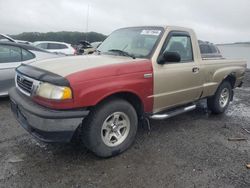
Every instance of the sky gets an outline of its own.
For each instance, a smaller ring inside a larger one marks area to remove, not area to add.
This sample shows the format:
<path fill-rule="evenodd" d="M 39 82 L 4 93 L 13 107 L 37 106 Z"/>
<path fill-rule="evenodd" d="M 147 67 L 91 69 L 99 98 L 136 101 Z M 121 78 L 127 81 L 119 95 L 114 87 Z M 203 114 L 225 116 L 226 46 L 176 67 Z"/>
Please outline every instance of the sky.
<path fill-rule="evenodd" d="M 24 32 L 38 32 L 61 31 L 78 31 L 82 32 L 91 31 L 99 32 L 108 35 L 114 30 L 123 27 L 132 26 L 155 25 L 172 25 L 188 27 L 195 30 L 199 39 L 206 40 L 216 43 L 220 43 L 241 42 L 250 41 L 250 0 L 158 0 L 124 0 L 122 1 L 114 0 L 26 0 L 0 0 L 0 33 L 9 34 L 18 34 Z"/>

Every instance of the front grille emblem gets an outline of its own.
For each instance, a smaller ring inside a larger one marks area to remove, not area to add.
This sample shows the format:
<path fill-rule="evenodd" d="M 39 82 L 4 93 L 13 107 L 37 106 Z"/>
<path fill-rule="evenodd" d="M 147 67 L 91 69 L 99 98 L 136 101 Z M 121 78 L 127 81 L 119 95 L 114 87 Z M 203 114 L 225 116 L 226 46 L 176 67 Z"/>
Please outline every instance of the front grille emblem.
<path fill-rule="evenodd" d="M 21 82 L 25 81 L 24 80 L 24 79 L 21 75 L 19 78 L 20 83 Z"/>

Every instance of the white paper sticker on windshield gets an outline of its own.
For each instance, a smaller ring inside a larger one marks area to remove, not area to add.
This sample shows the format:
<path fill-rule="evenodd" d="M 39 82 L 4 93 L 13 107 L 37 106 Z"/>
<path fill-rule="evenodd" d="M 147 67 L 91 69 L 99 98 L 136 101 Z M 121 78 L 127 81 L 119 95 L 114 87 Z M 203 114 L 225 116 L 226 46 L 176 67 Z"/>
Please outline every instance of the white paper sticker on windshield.
<path fill-rule="evenodd" d="M 142 30 L 141 35 L 150 35 L 159 36 L 161 32 L 161 30 Z"/>

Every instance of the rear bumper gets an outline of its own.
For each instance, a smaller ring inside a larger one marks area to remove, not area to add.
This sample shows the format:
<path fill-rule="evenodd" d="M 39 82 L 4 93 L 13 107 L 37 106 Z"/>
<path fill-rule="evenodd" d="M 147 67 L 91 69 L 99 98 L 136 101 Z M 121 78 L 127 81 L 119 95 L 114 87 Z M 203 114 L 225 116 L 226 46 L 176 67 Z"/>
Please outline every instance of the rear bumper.
<path fill-rule="evenodd" d="M 52 110 L 41 106 L 35 103 L 29 98 L 20 93 L 16 88 L 12 88 L 9 92 L 9 94 L 11 101 L 11 109 L 15 117 L 22 127 L 25 129 L 36 138 L 45 142 L 70 142 L 76 130 L 81 123 L 84 118 L 88 115 L 89 111 L 85 109 L 77 110 Z"/>

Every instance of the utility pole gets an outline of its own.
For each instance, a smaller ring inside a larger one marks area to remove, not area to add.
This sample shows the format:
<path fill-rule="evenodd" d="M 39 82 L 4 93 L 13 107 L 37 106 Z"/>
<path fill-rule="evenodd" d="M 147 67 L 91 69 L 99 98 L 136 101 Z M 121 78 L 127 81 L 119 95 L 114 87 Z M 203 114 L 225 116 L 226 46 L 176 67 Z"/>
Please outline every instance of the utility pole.
<path fill-rule="evenodd" d="M 86 34 L 85 39 L 87 42 L 87 39 L 88 35 L 87 37 L 88 33 L 87 35 L 89 24 L 89 16 L 90 6 L 88 3 L 87 8 L 87 14 L 86 19 L 87 17 L 86 24 Z"/>

